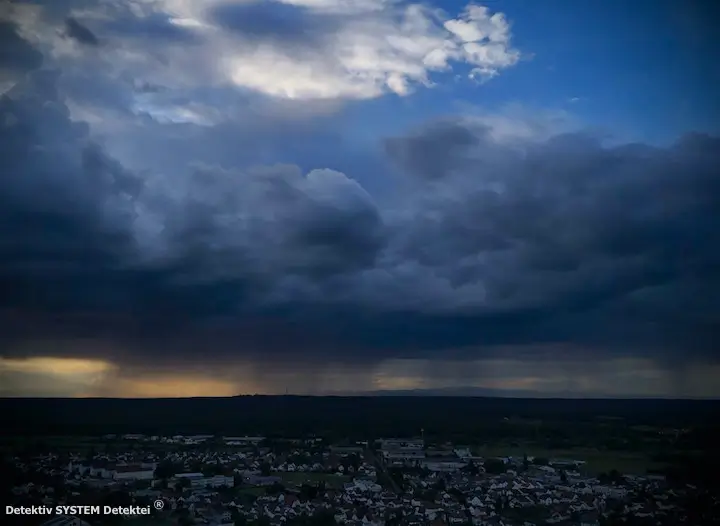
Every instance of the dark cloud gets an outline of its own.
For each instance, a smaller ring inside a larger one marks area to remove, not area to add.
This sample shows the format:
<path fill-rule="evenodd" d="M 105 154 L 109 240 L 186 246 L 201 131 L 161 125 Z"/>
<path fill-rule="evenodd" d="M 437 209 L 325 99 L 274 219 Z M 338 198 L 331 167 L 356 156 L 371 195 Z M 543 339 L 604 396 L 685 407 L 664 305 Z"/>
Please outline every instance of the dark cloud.
<path fill-rule="evenodd" d="M 159 41 L 172 44 L 182 44 L 186 45 L 200 42 L 200 38 L 196 32 L 189 28 L 173 23 L 168 15 L 160 13 L 147 14 L 141 17 L 136 16 L 133 12 L 127 9 L 117 12 L 113 18 L 101 25 L 102 29 L 113 37 L 121 39 L 126 38 L 144 39 L 150 41 Z"/>
<path fill-rule="evenodd" d="M 322 43 L 325 37 L 332 33 L 337 26 L 339 21 L 336 16 L 322 15 L 310 12 L 307 8 L 273 1 L 269 2 L 246 2 L 221 4 L 213 8 L 209 18 L 216 24 L 232 31 L 237 35 L 252 42 L 259 43 L 266 41 L 277 41 L 292 45 L 315 46 Z"/>
<path fill-rule="evenodd" d="M 128 236 L 128 219 L 117 204 L 137 190 L 121 167 L 105 157 L 89 142 L 87 125 L 70 121 L 66 106 L 58 101 L 55 88 L 57 73 L 37 70 L 0 98 L 0 113 L 4 125 L 0 130 L 0 149 L 8 176 L 0 180 L 0 215 L 3 224 L 10 225 L 0 236 L 0 278 L 4 292 L 3 307 L 72 310 L 111 300 L 77 287 L 86 279 L 104 283 L 106 289 L 114 280 L 112 271 L 119 263 L 122 252 L 132 241 Z"/>
<path fill-rule="evenodd" d="M 88 28 L 79 22 L 74 18 L 68 17 L 65 22 L 65 30 L 67 35 L 82 44 L 90 46 L 98 46 L 100 43 L 95 34 Z"/>
<path fill-rule="evenodd" d="M 447 175 L 449 171 L 458 167 L 456 163 L 464 158 L 460 154 L 465 152 L 471 147 L 478 144 L 478 138 L 472 131 L 453 122 L 444 120 L 439 122 L 432 123 L 411 136 L 387 139 L 384 144 L 386 153 L 410 174 L 430 179 L 434 179 Z"/>
<path fill-rule="evenodd" d="M 18 26 L 13 22 L 0 19 L 0 74 L 6 69 L 8 73 L 21 74 L 36 69 L 42 64 L 43 58 L 42 54 L 18 34 Z"/>
<path fill-rule="evenodd" d="M 58 73 L 38 69 L 0 98 L 0 150 L 7 176 L 0 179 L 0 223 L 11 226 L 0 231 L 0 280 L 4 354 L 32 352 L 17 343 L 43 334 L 50 339 L 96 338 L 116 343 L 108 353 L 127 361 L 153 355 L 239 355 L 278 358 L 378 360 L 388 357 L 449 355 L 451 348 L 463 356 L 473 356 L 487 348 L 561 342 L 669 356 L 715 353 L 719 289 L 720 138 L 692 134 L 665 148 L 640 145 L 608 146 L 586 134 L 567 134 L 540 142 L 497 143 L 487 129 L 447 119 L 386 143 L 389 154 L 413 177 L 406 194 L 378 201 L 346 174 L 326 169 L 306 170 L 279 164 L 237 171 L 204 164 L 157 173 L 133 172 L 111 158 L 90 136 L 88 125 L 73 121 L 58 88 Z"/>

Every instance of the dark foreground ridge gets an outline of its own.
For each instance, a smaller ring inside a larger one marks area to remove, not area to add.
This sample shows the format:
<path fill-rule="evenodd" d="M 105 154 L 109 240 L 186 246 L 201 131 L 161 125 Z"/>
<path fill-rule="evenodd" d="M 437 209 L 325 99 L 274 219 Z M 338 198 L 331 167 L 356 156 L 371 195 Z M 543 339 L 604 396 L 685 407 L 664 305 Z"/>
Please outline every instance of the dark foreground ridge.
<path fill-rule="evenodd" d="M 688 426 L 701 425 L 714 420 L 713 415 L 720 414 L 720 401 L 638 399 L 538 399 L 459 397 L 416 397 L 410 396 L 372 397 L 240 396 L 227 398 L 116 399 L 62 399 L 58 398 L 0 399 L 5 434 L 47 434 L 150 433 L 195 433 L 284 435 L 319 434 L 336 436 L 393 435 L 413 435 L 424 429 L 429 433 L 436 432 L 459 435 L 488 432 L 497 427 L 500 433 L 504 422 L 522 422 L 525 418 L 544 422 L 573 423 L 575 428 L 584 422 L 596 423 L 598 419 L 625 420 L 627 425 Z"/>

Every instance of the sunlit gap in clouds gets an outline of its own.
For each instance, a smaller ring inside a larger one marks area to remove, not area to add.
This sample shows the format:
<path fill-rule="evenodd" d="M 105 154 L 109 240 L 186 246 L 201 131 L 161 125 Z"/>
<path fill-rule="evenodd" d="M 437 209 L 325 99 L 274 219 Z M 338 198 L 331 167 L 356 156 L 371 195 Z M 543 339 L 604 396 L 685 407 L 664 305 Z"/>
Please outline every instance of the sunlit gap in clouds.
<path fill-rule="evenodd" d="M 328 364 L 264 364 L 250 363 L 201 365 L 195 364 L 154 365 L 150 364 L 129 366 L 97 359 L 33 357 L 29 358 L 0 358 L 0 396 L 21 397 L 121 397 L 125 398 L 218 397 L 251 394 L 348 395 L 401 392 L 529 397 L 643 397 L 717 398 L 720 394 L 715 380 L 720 373 L 720 366 L 695 364 L 676 369 L 638 358 L 567 359 L 550 362 L 540 359 L 425 360 L 393 359 L 372 365 Z"/>

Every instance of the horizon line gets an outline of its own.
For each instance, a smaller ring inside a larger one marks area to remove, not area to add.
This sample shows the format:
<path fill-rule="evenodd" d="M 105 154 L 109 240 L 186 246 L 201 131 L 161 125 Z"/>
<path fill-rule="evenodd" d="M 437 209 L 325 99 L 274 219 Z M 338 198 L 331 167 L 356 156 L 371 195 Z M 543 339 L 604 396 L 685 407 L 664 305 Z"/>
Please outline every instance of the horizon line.
<path fill-rule="evenodd" d="M 651 396 L 600 397 L 538 396 L 510 396 L 447 394 L 422 394 L 382 392 L 375 394 L 294 394 L 290 393 L 282 394 L 245 394 L 222 396 L 135 397 L 81 396 L 72 397 L 64 396 L 0 396 L 0 401 L 39 400 L 67 401 L 72 400 L 121 400 L 125 401 L 172 400 L 176 401 L 189 400 L 224 400 L 240 398 L 344 398 L 351 399 L 390 398 L 427 399 L 474 399 L 497 400 L 548 401 L 684 401 L 709 402 L 720 402 L 720 397 L 673 397 Z"/>

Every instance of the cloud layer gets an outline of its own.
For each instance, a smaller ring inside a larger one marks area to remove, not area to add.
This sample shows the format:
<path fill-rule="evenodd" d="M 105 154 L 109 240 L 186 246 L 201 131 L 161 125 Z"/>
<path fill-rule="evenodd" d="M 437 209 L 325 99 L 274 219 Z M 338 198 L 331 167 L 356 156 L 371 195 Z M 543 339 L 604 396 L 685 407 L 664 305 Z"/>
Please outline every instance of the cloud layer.
<path fill-rule="evenodd" d="M 179 0 L 129 1 L 84 5 L 81 1 L 74 2 L 62 34 L 49 29 L 55 22 L 52 11 L 34 11 L 28 6 L 17 10 L 15 18 L 24 21 L 26 34 L 51 50 L 55 57 L 74 58 L 79 52 L 76 46 L 97 47 L 102 37 L 109 45 L 97 59 L 101 66 L 115 75 L 141 74 L 152 77 L 156 83 L 177 88 L 196 85 L 198 80 L 218 86 L 234 86 L 269 96 L 296 100 L 335 99 L 372 99 L 389 92 L 405 97 L 419 85 L 431 86 L 434 73 L 449 72 L 455 66 L 472 78 L 487 80 L 520 61 L 520 52 L 512 47 L 510 26 L 502 13 L 491 13 L 487 8 L 471 5 L 457 18 L 418 3 L 403 3 L 392 0 L 356 1 L 304 1 L 296 0 L 250 1 L 212 0 L 204 2 L 187 2 Z"/>
<path fill-rule="evenodd" d="M 58 32 L 51 37 L 32 30 L 49 22 L 25 15 L 3 25 L 3 36 L 23 57 L 2 55 L 3 74 L 14 84 L 0 99 L 0 156 L 7 161 L 0 183 L 0 221 L 11 227 L 0 230 L 0 277 L 4 356 L 46 353 L 22 342 L 91 339 L 104 344 L 53 349 L 53 355 L 102 354 L 130 362 L 148 356 L 243 356 L 275 361 L 282 359 L 378 362 L 389 357 L 475 358 L 511 345 L 516 355 L 544 343 L 661 357 L 716 359 L 719 283 L 720 138 L 690 134 L 665 148 L 642 144 L 612 145 L 586 132 L 552 133 L 531 123 L 512 130 L 499 118 L 447 117 L 383 140 L 385 156 L 396 166 L 392 191 L 377 195 L 360 184 L 366 174 L 280 164 L 234 169 L 200 162 L 181 169 L 142 171 L 122 165 L 92 136 L 89 124 L 73 119 L 70 104 L 58 88 L 74 76 L 74 55 L 107 67 L 120 55 L 137 76 L 121 77 L 130 90 L 152 96 L 186 79 L 177 75 L 178 64 L 190 65 L 224 38 L 257 43 L 228 58 L 259 69 L 258 54 L 266 53 L 277 67 L 262 69 L 268 78 L 234 67 L 227 71 L 236 84 L 281 97 L 373 97 L 389 90 L 403 95 L 410 84 L 427 82 L 427 72 L 462 59 L 487 77 L 515 62 L 505 19 L 476 7 L 453 21 L 420 7 L 378 2 L 286 2 L 277 12 L 259 4 L 191 3 L 168 1 L 129 3 L 110 18 L 98 10 L 58 14 Z M 150 38 L 163 40 L 166 59 L 181 41 L 187 56 L 155 74 L 141 75 L 147 59 L 133 54 Z M 310 17 L 319 26 L 312 34 L 275 29 L 294 26 L 294 17 Z M 42 55 L 34 45 L 44 49 L 50 63 L 67 69 L 39 68 Z M 130 107 L 120 96 L 109 96 L 119 114 Z M 264 22 L 251 28 L 243 25 L 247 12 Z M 121 33 L 125 36 L 118 48 L 107 43 Z M 182 130 L 214 126 L 197 123 Z"/>
<path fill-rule="evenodd" d="M 2 232 L 2 276 L 5 308 L 70 318 L 79 314 L 153 331 L 161 320 L 199 330 L 214 330 L 230 339 L 237 330 L 252 347 L 296 346 L 328 350 L 344 341 L 349 347 L 417 349 L 544 340 L 600 341 L 605 338 L 653 335 L 667 346 L 676 336 L 683 345 L 706 346 L 717 308 L 715 290 L 719 265 L 717 224 L 719 139 L 689 135 L 668 149 L 637 145 L 606 147 L 594 138 L 572 133 L 545 141 L 497 142 L 486 129 L 462 120 L 447 120 L 388 141 L 388 150 L 411 179 L 403 195 L 381 205 L 348 175 L 323 168 L 303 173 L 296 167 L 281 165 L 234 171 L 199 165 L 184 173 L 155 175 L 130 173 L 89 140 L 87 126 L 69 121 L 67 109 L 56 97 L 53 74 L 39 70 L 2 97 L 0 147 L 12 166 L 1 187 L 3 222 L 15 226 Z M 79 328 L 92 332 L 93 322 Z"/>

